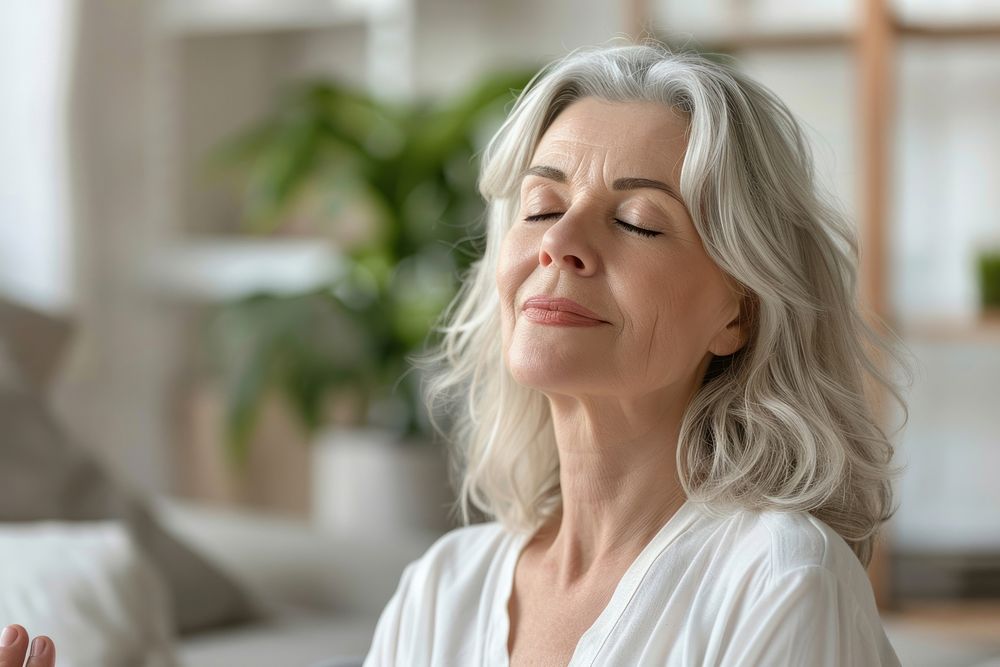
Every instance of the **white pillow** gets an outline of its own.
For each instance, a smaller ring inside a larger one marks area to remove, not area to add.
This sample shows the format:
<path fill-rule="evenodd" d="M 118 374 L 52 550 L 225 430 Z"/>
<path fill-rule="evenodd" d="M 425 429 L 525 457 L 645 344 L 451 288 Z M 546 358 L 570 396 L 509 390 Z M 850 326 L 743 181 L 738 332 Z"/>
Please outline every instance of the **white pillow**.
<path fill-rule="evenodd" d="M 23 625 L 31 636 L 46 634 L 55 642 L 58 667 L 164 667 L 177 665 L 172 642 L 173 632 L 169 593 L 160 575 L 137 548 L 123 524 L 117 521 L 71 522 L 46 521 L 30 523 L 0 523 L 0 628 L 13 622 Z"/>

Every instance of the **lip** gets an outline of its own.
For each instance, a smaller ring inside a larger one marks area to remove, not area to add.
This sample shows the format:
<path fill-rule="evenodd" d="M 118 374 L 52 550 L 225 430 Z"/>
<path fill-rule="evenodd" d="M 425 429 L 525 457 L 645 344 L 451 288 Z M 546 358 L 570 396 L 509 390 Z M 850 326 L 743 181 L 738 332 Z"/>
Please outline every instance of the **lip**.
<path fill-rule="evenodd" d="M 537 321 L 543 321 L 547 323 L 578 324 L 595 324 L 608 323 L 595 313 L 578 303 L 567 298 L 536 295 L 523 302 L 522 311 L 534 311 L 536 315 L 543 315 L 543 317 L 531 317 Z M 538 311 L 553 311 L 550 313 L 539 313 Z M 579 318 L 584 318 L 583 322 Z"/>

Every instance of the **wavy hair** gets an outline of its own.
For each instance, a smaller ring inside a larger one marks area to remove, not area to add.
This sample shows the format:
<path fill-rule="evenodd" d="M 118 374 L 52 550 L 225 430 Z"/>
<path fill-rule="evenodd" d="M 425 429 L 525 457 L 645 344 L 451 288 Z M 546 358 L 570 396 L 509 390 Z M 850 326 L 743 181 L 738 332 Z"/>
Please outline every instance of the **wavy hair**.
<path fill-rule="evenodd" d="M 433 424 L 449 445 L 449 478 L 457 496 L 452 508 L 468 526 L 473 508 L 513 531 L 534 531 L 560 507 L 559 457 L 547 397 L 514 381 L 502 358 L 499 298 L 495 278 L 501 240 L 515 219 L 519 204 L 518 176 L 527 166 L 542 135 L 560 112 L 579 98 L 657 102 L 686 114 L 688 141 L 679 188 L 708 255 L 738 286 L 743 296 L 741 314 L 751 333 L 745 345 L 732 355 L 714 357 L 683 417 L 675 461 L 686 497 L 717 517 L 745 508 L 808 512 L 828 524 L 846 541 L 866 568 L 880 528 L 894 514 L 892 480 L 903 470 L 892 468 L 893 445 L 878 423 L 877 397 L 886 389 L 909 416 L 902 392 L 882 365 L 886 357 L 895 361 L 913 384 L 899 336 L 882 334 L 866 322 L 857 298 L 859 243 L 849 218 L 817 184 L 810 149 L 792 112 L 769 90 L 726 61 L 654 44 L 581 48 L 541 69 L 522 92 L 482 155 L 479 189 L 487 204 L 484 253 L 462 277 L 461 288 L 436 325 L 441 341 L 410 361 L 423 371 L 422 390 Z"/>

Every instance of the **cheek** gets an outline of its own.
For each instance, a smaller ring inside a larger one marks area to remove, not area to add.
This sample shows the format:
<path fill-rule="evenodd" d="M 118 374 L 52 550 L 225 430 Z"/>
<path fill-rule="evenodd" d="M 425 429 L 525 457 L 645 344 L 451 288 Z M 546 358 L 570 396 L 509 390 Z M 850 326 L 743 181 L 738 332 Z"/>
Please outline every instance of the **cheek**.
<path fill-rule="evenodd" d="M 620 303 L 629 304 L 623 310 L 623 334 L 632 337 L 634 344 L 628 347 L 632 352 L 648 361 L 650 369 L 663 364 L 676 366 L 678 357 L 697 356 L 701 338 L 707 325 L 707 305 L 714 296 L 714 287 L 705 283 L 703 274 L 687 262 L 678 260 L 670 265 L 670 270 L 664 270 L 662 264 L 657 267 L 647 267 L 645 271 L 637 271 L 619 296 Z"/>
<path fill-rule="evenodd" d="M 500 298 L 505 306 L 512 307 L 518 292 L 526 278 L 530 275 L 537 263 L 537 259 L 529 241 L 520 235 L 510 233 L 505 237 L 500 249 L 500 256 L 496 272 L 496 282 Z"/>
<path fill-rule="evenodd" d="M 521 294 L 525 281 L 532 272 L 533 268 L 526 255 L 524 245 L 515 237 L 508 235 L 501 244 L 500 256 L 495 274 L 496 285 L 501 311 L 501 321 L 505 348 L 516 319 L 515 310 L 519 295 L 524 299 L 526 295 Z"/>

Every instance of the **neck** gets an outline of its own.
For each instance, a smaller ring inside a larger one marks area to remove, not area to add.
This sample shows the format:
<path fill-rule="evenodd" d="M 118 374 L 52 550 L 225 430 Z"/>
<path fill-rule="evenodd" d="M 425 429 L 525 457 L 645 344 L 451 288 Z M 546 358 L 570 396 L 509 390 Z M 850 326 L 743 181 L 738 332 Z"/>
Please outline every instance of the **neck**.
<path fill-rule="evenodd" d="M 681 420 L 686 402 L 674 402 L 675 410 L 664 410 L 663 396 L 651 396 L 644 400 L 608 404 L 586 399 L 550 398 L 560 463 L 561 509 L 538 533 L 536 538 L 543 547 L 542 562 L 551 583 L 567 590 L 586 585 L 590 579 L 600 579 L 602 572 L 619 570 L 631 563 L 686 500 L 676 469 L 676 450 Z"/>

